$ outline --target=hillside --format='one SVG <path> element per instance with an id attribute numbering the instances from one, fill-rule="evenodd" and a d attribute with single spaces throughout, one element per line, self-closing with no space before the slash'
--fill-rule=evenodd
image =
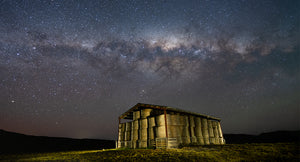
<path id="1" fill-rule="evenodd" d="M 299 143 L 300 141 L 300 131 L 274 131 L 276 132 L 261 133 L 263 134 L 256 135 L 238 134 L 224 134 L 224 138 L 225 138 L 227 144 L 233 144 L 252 143 L 277 143 L 282 142 L 280 143 L 291 142 L 295 142 Z"/>
<path id="2" fill-rule="evenodd" d="M 27 135 L 0 130 L 0 153 L 11 153 L 46 152 L 64 151 L 75 150 L 89 150 L 113 148 L 115 147 L 115 141 L 111 140 L 89 139 L 77 139 L 67 138 L 53 137 L 39 136 L 35 136 Z"/>

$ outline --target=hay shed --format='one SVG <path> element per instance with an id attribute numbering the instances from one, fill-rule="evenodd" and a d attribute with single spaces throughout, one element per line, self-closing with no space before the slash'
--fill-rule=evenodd
<path id="1" fill-rule="evenodd" d="M 177 148 L 181 144 L 190 144 L 192 143 L 200 145 L 220 145 L 225 144 L 221 127 L 220 119 L 206 115 L 200 114 L 166 106 L 138 103 L 126 112 L 119 116 L 119 120 L 118 139 L 116 143 L 117 147 L 118 148 Z"/>

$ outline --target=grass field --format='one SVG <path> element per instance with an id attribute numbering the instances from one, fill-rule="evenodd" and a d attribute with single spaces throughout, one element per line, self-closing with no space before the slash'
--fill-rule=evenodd
<path id="1" fill-rule="evenodd" d="M 300 161 L 299 144 L 291 143 L 264 143 L 262 144 L 231 144 L 220 146 L 212 146 L 190 147 L 185 147 L 181 149 L 175 149 L 163 150 L 155 149 L 157 150 L 149 149 L 119 149 L 99 150 L 77 151 L 46 153 L 20 154 L 0 155 L 0 160 L 3 161 Z"/>

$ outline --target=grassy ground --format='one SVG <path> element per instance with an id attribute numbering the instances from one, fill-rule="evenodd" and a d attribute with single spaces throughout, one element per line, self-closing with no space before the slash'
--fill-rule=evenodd
<path id="1" fill-rule="evenodd" d="M 45 153 L 23 154 L 0 155 L 0 161 L 300 161 L 300 155 L 299 144 L 289 143 L 278 143 L 274 144 L 231 144 L 220 146 L 186 147 L 182 149 L 157 150 L 149 149 L 138 149 L 134 150 L 130 149 L 119 149 L 101 150 L 79 151 Z"/>

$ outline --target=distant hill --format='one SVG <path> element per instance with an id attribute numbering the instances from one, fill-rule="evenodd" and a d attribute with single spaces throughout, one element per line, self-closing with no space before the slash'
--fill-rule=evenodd
<path id="1" fill-rule="evenodd" d="M 51 152 L 58 151 L 81 150 L 89 150 L 102 149 L 115 148 L 115 141 L 113 140 L 88 139 L 81 139 L 63 138 L 57 137 L 35 136 L 27 135 L 5 131 L 0 129 L 0 154 L 7 153 L 17 153 L 40 152 Z"/>
<path id="2" fill-rule="evenodd" d="M 261 133 L 263 134 L 256 135 L 238 134 L 224 134 L 224 138 L 225 138 L 227 144 L 233 144 L 252 143 L 270 143 L 289 142 L 295 142 L 300 143 L 300 131 L 274 131 L 276 132 Z"/>

